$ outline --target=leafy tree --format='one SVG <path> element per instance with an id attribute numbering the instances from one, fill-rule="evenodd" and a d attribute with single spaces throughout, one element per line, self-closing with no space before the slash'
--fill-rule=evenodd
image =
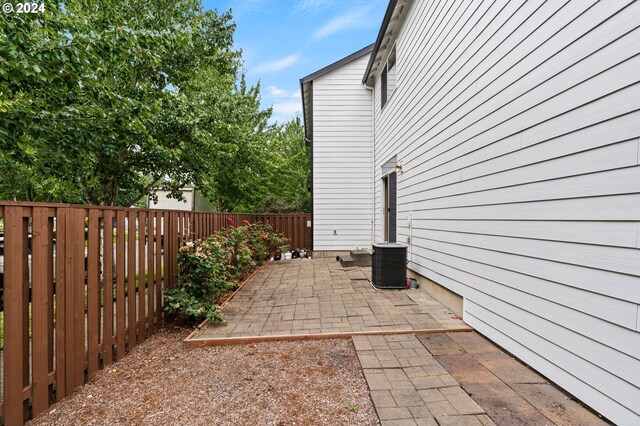
<path id="1" fill-rule="evenodd" d="M 309 147 L 305 144 L 304 129 L 298 116 L 289 122 L 277 128 L 270 141 L 269 148 L 269 156 L 271 164 L 271 168 L 266 190 L 261 199 L 254 207 L 254 211 L 279 213 L 290 212 L 310 211 L 310 193 L 307 187 L 310 176 L 311 157 Z"/>
<path id="2" fill-rule="evenodd" d="M 91 204 L 130 205 L 146 195 L 150 188 L 159 186 L 174 190 L 193 180 L 206 164 L 195 170 L 189 166 L 196 162 L 184 156 L 192 142 L 184 128 L 192 127 L 193 105 L 180 90 L 180 86 L 197 77 L 198 69 L 213 68 L 222 76 L 235 76 L 239 63 L 239 53 L 232 50 L 234 25 L 229 13 L 219 14 L 215 11 L 203 11 L 199 1 L 192 0 L 151 2 L 137 0 L 109 1 L 71 0 L 64 2 L 46 2 L 47 11 L 41 15 L 3 15 L 0 43 L 0 134 L 7 161 L 22 165 L 28 162 L 24 140 L 36 140 L 37 155 L 46 166 L 45 171 L 52 179 L 75 184 L 81 191 L 84 201 Z"/>
<path id="3" fill-rule="evenodd" d="M 191 127 L 194 143 L 189 148 L 186 158 L 207 163 L 209 166 L 194 176 L 193 184 L 202 190 L 218 211 L 247 211 L 251 209 L 262 192 L 265 184 L 265 167 L 269 165 L 264 160 L 264 144 L 273 127 L 267 124 L 271 114 L 271 109 L 260 110 L 260 86 L 248 87 L 242 74 L 238 82 L 230 78 L 223 78 L 210 68 L 182 90 L 184 94 L 201 107 L 195 117 L 196 125 Z M 223 96 L 230 92 L 233 96 Z"/>
<path id="4" fill-rule="evenodd" d="M 0 171 L 0 198 L 126 206 L 136 204 L 156 188 L 170 190 L 175 198 L 181 195 L 178 189 L 190 183 L 203 190 L 219 211 L 285 211 L 309 209 L 307 186 L 309 159 L 299 118 L 284 126 L 267 125 L 272 109 L 260 109 L 260 86 L 249 87 L 240 72 L 241 53 L 232 49 L 234 28 L 230 12 L 204 11 L 199 0 L 158 1 L 126 0 L 47 1 L 45 14 L 0 15 Z"/>

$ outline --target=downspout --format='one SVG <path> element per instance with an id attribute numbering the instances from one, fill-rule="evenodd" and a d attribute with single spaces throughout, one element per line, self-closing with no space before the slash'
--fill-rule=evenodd
<path id="1" fill-rule="evenodd" d="M 375 137 L 375 87 L 369 87 L 365 82 L 364 87 L 370 91 L 371 97 L 371 127 L 372 131 L 371 135 L 372 139 L 372 175 L 371 179 L 372 193 L 371 191 L 372 199 L 372 203 L 371 207 L 372 211 L 371 230 L 371 236 L 370 240 L 372 245 L 375 240 L 375 223 L 376 219 L 375 198 L 375 178 L 376 160 Z"/>
<path id="2" fill-rule="evenodd" d="M 311 194 L 310 207 L 310 213 L 311 229 L 309 230 L 310 234 L 310 245 L 309 250 L 314 251 L 314 232 L 315 228 L 314 207 L 314 176 L 313 133 L 313 80 L 309 81 L 310 93 L 309 99 L 310 107 L 310 113 L 309 122 L 311 126 L 310 134 L 310 138 L 307 137 L 307 131 L 309 130 L 307 127 L 306 112 L 304 100 L 304 78 L 299 80 L 300 84 L 300 88 L 302 99 L 303 124 L 305 129 L 304 133 L 305 135 L 305 143 L 310 147 L 310 181 L 308 181 L 310 184 L 309 190 Z"/>

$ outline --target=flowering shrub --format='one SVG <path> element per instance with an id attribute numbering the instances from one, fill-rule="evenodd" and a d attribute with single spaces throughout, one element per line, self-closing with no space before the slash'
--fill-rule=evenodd
<path id="1" fill-rule="evenodd" d="M 187 242 L 180 247 L 178 254 L 178 269 L 177 282 L 174 288 L 165 290 L 165 309 L 168 313 L 182 316 L 189 320 L 198 321 L 207 318 L 215 322 L 223 321 L 223 315 L 219 306 L 222 297 L 230 291 L 235 289 L 240 281 L 272 254 L 286 251 L 288 246 L 287 239 L 272 229 L 269 224 L 257 223 L 250 224 L 247 220 L 240 226 L 231 226 L 215 233 L 206 239 Z"/>

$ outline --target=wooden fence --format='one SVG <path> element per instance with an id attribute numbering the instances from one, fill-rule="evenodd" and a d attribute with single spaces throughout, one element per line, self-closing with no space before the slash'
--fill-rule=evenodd
<path id="1" fill-rule="evenodd" d="M 309 231 L 307 227 L 308 214 L 267 215 L 207 213 L 50 204 L 1 202 L 0 206 L 0 214 L 4 227 L 3 243 L 4 267 L 3 275 L 4 307 L 4 346 L 0 351 L 2 386 L 0 413 L 6 425 L 20 424 L 43 411 L 52 403 L 70 394 L 100 369 L 123 357 L 128 351 L 151 335 L 161 325 L 163 307 L 162 288 L 174 286 L 178 248 L 186 239 L 202 238 L 228 225 L 228 218 L 239 224 L 244 220 L 268 222 L 290 239 L 290 247 L 309 248 Z"/>

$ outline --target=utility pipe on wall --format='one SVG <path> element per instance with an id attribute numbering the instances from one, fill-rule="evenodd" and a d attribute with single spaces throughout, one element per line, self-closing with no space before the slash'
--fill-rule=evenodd
<path id="1" fill-rule="evenodd" d="M 370 87 L 365 84 L 364 83 L 364 87 L 369 90 L 371 97 L 371 135 L 372 147 L 371 145 L 372 153 L 372 175 L 371 180 L 372 190 L 371 194 L 372 196 L 372 205 L 371 236 L 370 240 L 372 245 L 375 241 L 375 234 L 376 212 L 376 204 L 375 200 L 376 196 L 375 192 L 376 188 L 375 179 L 376 161 L 375 138 L 375 87 Z"/>

